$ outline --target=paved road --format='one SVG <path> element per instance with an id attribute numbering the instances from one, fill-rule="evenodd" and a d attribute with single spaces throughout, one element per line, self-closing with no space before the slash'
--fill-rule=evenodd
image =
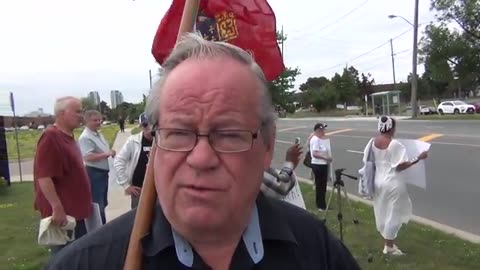
<path id="1" fill-rule="evenodd" d="M 414 214 L 423 217 L 469 232 L 480 235 L 480 177 L 480 123 L 475 121 L 415 121 L 403 120 L 398 123 L 398 138 L 415 139 L 433 134 L 442 134 L 431 142 L 432 147 L 427 165 L 427 191 L 409 185 L 409 189 L 414 205 Z M 339 132 L 331 135 L 335 160 L 333 165 L 337 168 L 347 168 L 347 173 L 354 174 L 362 166 L 360 154 L 347 151 L 362 151 L 368 140 L 376 133 L 376 120 L 360 119 L 330 118 L 321 120 L 329 125 L 329 132 Z M 295 137 L 301 137 L 303 144 L 313 126 L 320 119 L 296 120 L 282 120 L 278 121 L 278 129 L 275 160 L 276 166 L 280 166 L 284 159 L 286 149 Z M 123 196 L 121 188 L 111 184 L 109 218 L 117 216 L 128 209 L 128 197 Z M 32 162 L 26 161 L 22 166 L 24 175 L 32 174 Z M 356 194 L 357 183 L 350 180 L 345 180 L 349 192 Z M 303 165 L 299 165 L 297 172 L 301 177 L 309 178 L 309 172 Z M 125 133 L 119 138 L 113 148 L 119 148 L 124 142 L 129 133 Z M 18 175 L 18 165 L 10 163 L 11 175 Z"/>
<path id="2" fill-rule="evenodd" d="M 432 146 L 426 167 L 427 171 L 427 191 L 410 185 L 409 190 L 414 206 L 414 214 L 441 223 L 472 233 L 480 235 L 480 170 L 480 123 L 475 121 L 422 121 L 402 120 L 398 122 L 397 138 L 416 139 L 433 134 L 439 134 L 440 137 L 431 140 Z M 355 174 L 362 165 L 361 159 L 362 155 L 351 151 L 363 151 L 364 147 L 368 141 L 376 132 L 376 120 L 350 119 L 319 119 L 327 123 L 329 131 L 338 133 L 331 135 L 335 168 L 347 168 L 346 173 Z M 280 166 L 284 158 L 285 151 L 295 137 L 301 137 L 304 143 L 313 126 L 318 120 L 282 120 L 278 121 L 278 129 L 275 160 L 276 166 Z M 350 180 L 345 180 L 348 192 L 357 194 L 357 183 Z M 297 172 L 300 176 L 308 178 L 309 173 L 306 167 L 299 165 Z"/>

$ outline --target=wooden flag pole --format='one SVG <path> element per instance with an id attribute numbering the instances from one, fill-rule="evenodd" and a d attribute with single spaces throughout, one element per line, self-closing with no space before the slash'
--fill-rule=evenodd
<path id="1" fill-rule="evenodd" d="M 156 143 L 154 139 L 144 179 L 144 183 L 142 189 L 132 230 L 124 265 L 124 270 L 140 270 L 142 265 L 142 252 L 141 239 L 149 233 L 151 225 L 155 204 L 157 198 L 154 179 L 154 161 L 157 149 Z M 186 0 L 177 37 L 177 43 L 184 33 L 193 31 L 198 12 L 199 4 L 199 0 Z"/>

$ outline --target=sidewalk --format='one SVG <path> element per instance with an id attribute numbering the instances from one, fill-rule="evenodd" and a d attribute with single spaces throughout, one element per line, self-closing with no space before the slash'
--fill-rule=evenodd
<path id="1" fill-rule="evenodd" d="M 130 196 L 125 195 L 123 187 L 118 185 L 116 182 L 116 176 L 112 167 L 109 176 L 108 204 L 105 210 L 106 214 L 107 222 L 129 211 L 130 209 Z M 118 132 L 112 148 L 118 153 L 128 138 L 131 134 L 131 127 L 130 129 L 126 129 L 124 133 Z"/>

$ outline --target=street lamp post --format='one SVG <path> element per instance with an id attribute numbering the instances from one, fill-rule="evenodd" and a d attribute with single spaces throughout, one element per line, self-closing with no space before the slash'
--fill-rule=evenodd
<path id="1" fill-rule="evenodd" d="M 411 98 L 412 118 L 416 118 L 418 109 L 417 100 L 417 88 L 418 84 L 417 77 L 417 70 L 418 38 L 418 14 L 419 0 L 415 0 L 414 18 L 414 22 L 413 24 L 402 16 L 390 15 L 387 17 L 391 19 L 396 18 L 400 18 L 402 19 L 412 26 L 414 31 L 413 36 L 413 43 L 412 68 L 411 91 Z"/>

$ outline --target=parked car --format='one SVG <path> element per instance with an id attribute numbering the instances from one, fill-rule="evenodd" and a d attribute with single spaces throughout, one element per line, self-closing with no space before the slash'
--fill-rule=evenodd
<path id="1" fill-rule="evenodd" d="M 433 114 L 437 114 L 437 109 L 435 107 L 431 107 L 423 105 L 421 105 L 420 104 L 419 109 L 420 114 L 427 115 Z"/>
<path id="2" fill-rule="evenodd" d="M 480 113 L 480 102 L 476 102 L 472 103 L 469 103 L 475 107 L 475 111 L 476 113 Z"/>
<path id="3" fill-rule="evenodd" d="M 456 114 L 463 113 L 461 114 L 468 113 L 475 113 L 475 106 L 466 103 L 462 101 L 456 100 L 454 101 L 445 101 L 440 103 L 438 107 L 438 112 L 443 115 L 444 114 Z"/>

